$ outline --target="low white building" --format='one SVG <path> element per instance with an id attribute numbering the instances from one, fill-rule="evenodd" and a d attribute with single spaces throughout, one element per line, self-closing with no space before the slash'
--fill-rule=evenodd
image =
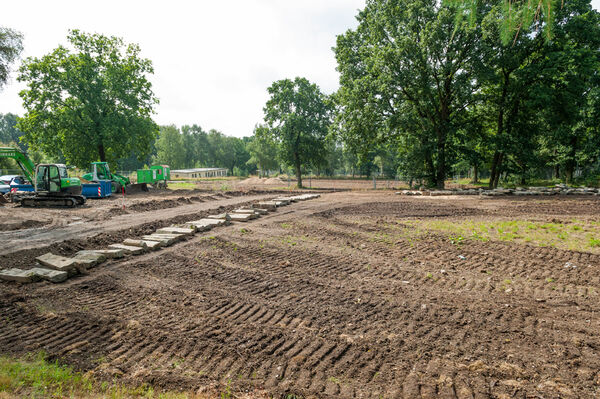
<path id="1" fill-rule="evenodd" d="M 193 169 L 171 170 L 171 178 L 175 179 L 180 178 L 199 178 L 222 177 L 226 177 L 228 174 L 228 168 L 195 168 Z"/>

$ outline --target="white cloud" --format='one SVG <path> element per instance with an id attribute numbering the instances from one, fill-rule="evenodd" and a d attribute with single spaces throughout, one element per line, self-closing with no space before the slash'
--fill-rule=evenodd
<path id="1" fill-rule="evenodd" d="M 68 29 L 73 28 L 123 37 L 125 41 L 139 43 L 144 56 L 154 61 L 155 73 L 152 79 L 154 90 L 160 101 L 155 119 L 160 124 L 199 124 L 206 129 L 215 128 L 229 135 L 242 136 L 251 134 L 254 124 L 262 120 L 262 108 L 267 99 L 266 89 L 274 80 L 302 76 L 320 85 L 325 92 L 332 92 L 337 88 L 338 78 L 332 47 L 337 35 L 356 25 L 355 18 L 358 9 L 364 7 L 364 0 L 311 0 L 300 2 L 271 0 L 189 1 L 178 0 L 170 1 L 111 0 L 99 2 L 66 1 L 22 1 L 3 4 L 3 12 L 12 27 L 25 33 L 25 56 L 40 56 L 50 51 L 60 43 L 65 43 Z M 14 80 L 0 94 L 0 112 L 23 113 L 18 91 L 25 87 Z"/>

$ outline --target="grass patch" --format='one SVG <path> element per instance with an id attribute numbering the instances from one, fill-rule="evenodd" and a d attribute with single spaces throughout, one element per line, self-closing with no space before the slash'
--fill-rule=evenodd
<path id="1" fill-rule="evenodd" d="M 0 398 L 23 398 L 109 398 L 116 399 L 127 398 L 170 399 L 205 399 L 219 397 L 217 393 L 213 395 L 199 395 L 191 393 L 171 392 L 156 392 L 152 386 L 144 385 L 137 387 L 131 387 L 113 382 L 105 382 L 96 381 L 92 376 L 74 371 L 71 367 L 48 361 L 44 353 L 33 355 L 28 355 L 20 359 L 0 355 Z"/>
<path id="2" fill-rule="evenodd" d="M 528 243 L 542 247 L 555 247 L 561 249 L 596 253 L 600 253 L 600 223 L 574 219 L 566 222 L 542 222 L 523 220 L 480 221 L 468 220 L 463 221 L 449 220 L 412 220 L 403 222 L 417 230 L 422 231 L 433 230 L 448 233 L 450 242 L 458 247 L 466 239 L 482 241 L 502 241 L 522 243 Z"/>
<path id="3" fill-rule="evenodd" d="M 168 189 L 174 190 L 185 189 L 189 190 L 198 188 L 197 184 L 196 183 L 188 182 L 176 182 L 174 183 L 169 183 L 168 185 Z"/>

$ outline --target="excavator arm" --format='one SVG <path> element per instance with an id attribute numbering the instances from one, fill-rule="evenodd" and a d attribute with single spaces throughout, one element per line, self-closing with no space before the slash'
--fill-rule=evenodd
<path id="1" fill-rule="evenodd" d="M 27 180 L 32 184 L 34 183 L 35 165 L 29 158 L 26 153 L 19 149 L 8 147 L 0 147 L 0 158 L 7 158 L 14 159 L 22 170 Z"/>

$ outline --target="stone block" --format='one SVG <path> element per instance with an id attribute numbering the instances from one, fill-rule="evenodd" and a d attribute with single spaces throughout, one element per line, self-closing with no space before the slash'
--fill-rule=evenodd
<path id="1" fill-rule="evenodd" d="M 144 248 L 137 247 L 125 245 L 123 244 L 112 244 L 108 246 L 110 248 L 123 250 L 126 254 L 137 255 L 139 255 L 145 252 Z"/>
<path id="2" fill-rule="evenodd" d="M 183 235 L 156 234 L 152 234 L 152 235 L 143 236 L 142 239 L 146 241 L 151 241 L 158 242 L 162 243 L 163 246 L 169 246 L 173 244 L 178 241 L 182 240 L 185 236 Z"/>
<path id="3" fill-rule="evenodd" d="M 246 222 L 255 218 L 257 217 L 253 214 L 234 214 L 236 213 L 229 215 L 231 216 L 231 220 L 234 221 Z"/>
<path id="4" fill-rule="evenodd" d="M 193 227 L 181 228 L 183 227 L 166 227 L 164 228 L 159 229 L 154 233 L 161 234 L 172 234 L 191 235 L 195 234 L 195 228 Z"/>
<path id="5" fill-rule="evenodd" d="M 54 270 L 72 272 L 79 269 L 81 264 L 75 259 L 52 254 L 53 253 L 47 253 L 36 258 L 37 261 L 42 265 Z"/>
<path id="6" fill-rule="evenodd" d="M 28 271 L 35 273 L 35 275 L 42 279 L 55 283 L 58 283 L 66 281 L 68 277 L 68 273 L 64 271 L 60 271 L 49 269 L 36 267 Z"/>
<path id="7" fill-rule="evenodd" d="M 127 239 L 123 241 L 123 245 L 139 247 L 145 249 L 149 248 L 148 247 L 148 246 L 144 240 L 128 239 Z"/>
<path id="8" fill-rule="evenodd" d="M 0 271 L 0 279 L 7 281 L 13 281 L 21 283 L 30 283 L 40 278 L 35 273 L 30 270 L 24 270 L 16 268 L 7 269 Z"/>
<path id="9" fill-rule="evenodd" d="M 277 207 L 277 204 L 274 202 L 268 201 L 264 201 L 266 202 L 259 202 L 255 204 L 254 203 L 254 207 L 270 210 L 268 211 L 276 211 Z"/>
<path id="10" fill-rule="evenodd" d="M 78 264 L 83 265 L 87 268 L 93 267 L 105 261 L 108 258 L 104 255 L 99 253 L 91 253 L 84 251 L 80 251 L 73 257 L 77 262 Z"/>
<path id="11" fill-rule="evenodd" d="M 266 209 L 260 208 L 253 208 L 253 209 L 257 214 L 261 215 L 265 215 L 269 213 L 270 212 Z"/>
<path id="12" fill-rule="evenodd" d="M 277 204 L 277 206 L 285 206 L 290 205 L 291 201 L 289 199 L 283 198 L 279 198 L 271 200 Z"/>
<path id="13" fill-rule="evenodd" d="M 214 227 L 225 225 L 229 224 L 229 221 L 222 219 L 211 219 L 205 218 L 207 219 L 201 219 L 196 221 L 188 222 L 188 224 L 196 226 L 196 228 L 201 229 L 205 230 L 204 231 L 212 229 Z"/>
<path id="14" fill-rule="evenodd" d="M 209 219 L 224 220 L 228 221 L 231 220 L 230 215 L 227 213 L 220 213 L 222 214 L 210 215 L 206 217 Z"/>
<path id="15" fill-rule="evenodd" d="M 123 258 L 124 256 L 124 251 L 116 249 L 99 249 L 97 250 L 87 250 L 79 251 L 78 254 L 90 253 L 93 254 L 100 254 L 105 256 L 106 258 L 111 259 L 116 259 Z"/>

